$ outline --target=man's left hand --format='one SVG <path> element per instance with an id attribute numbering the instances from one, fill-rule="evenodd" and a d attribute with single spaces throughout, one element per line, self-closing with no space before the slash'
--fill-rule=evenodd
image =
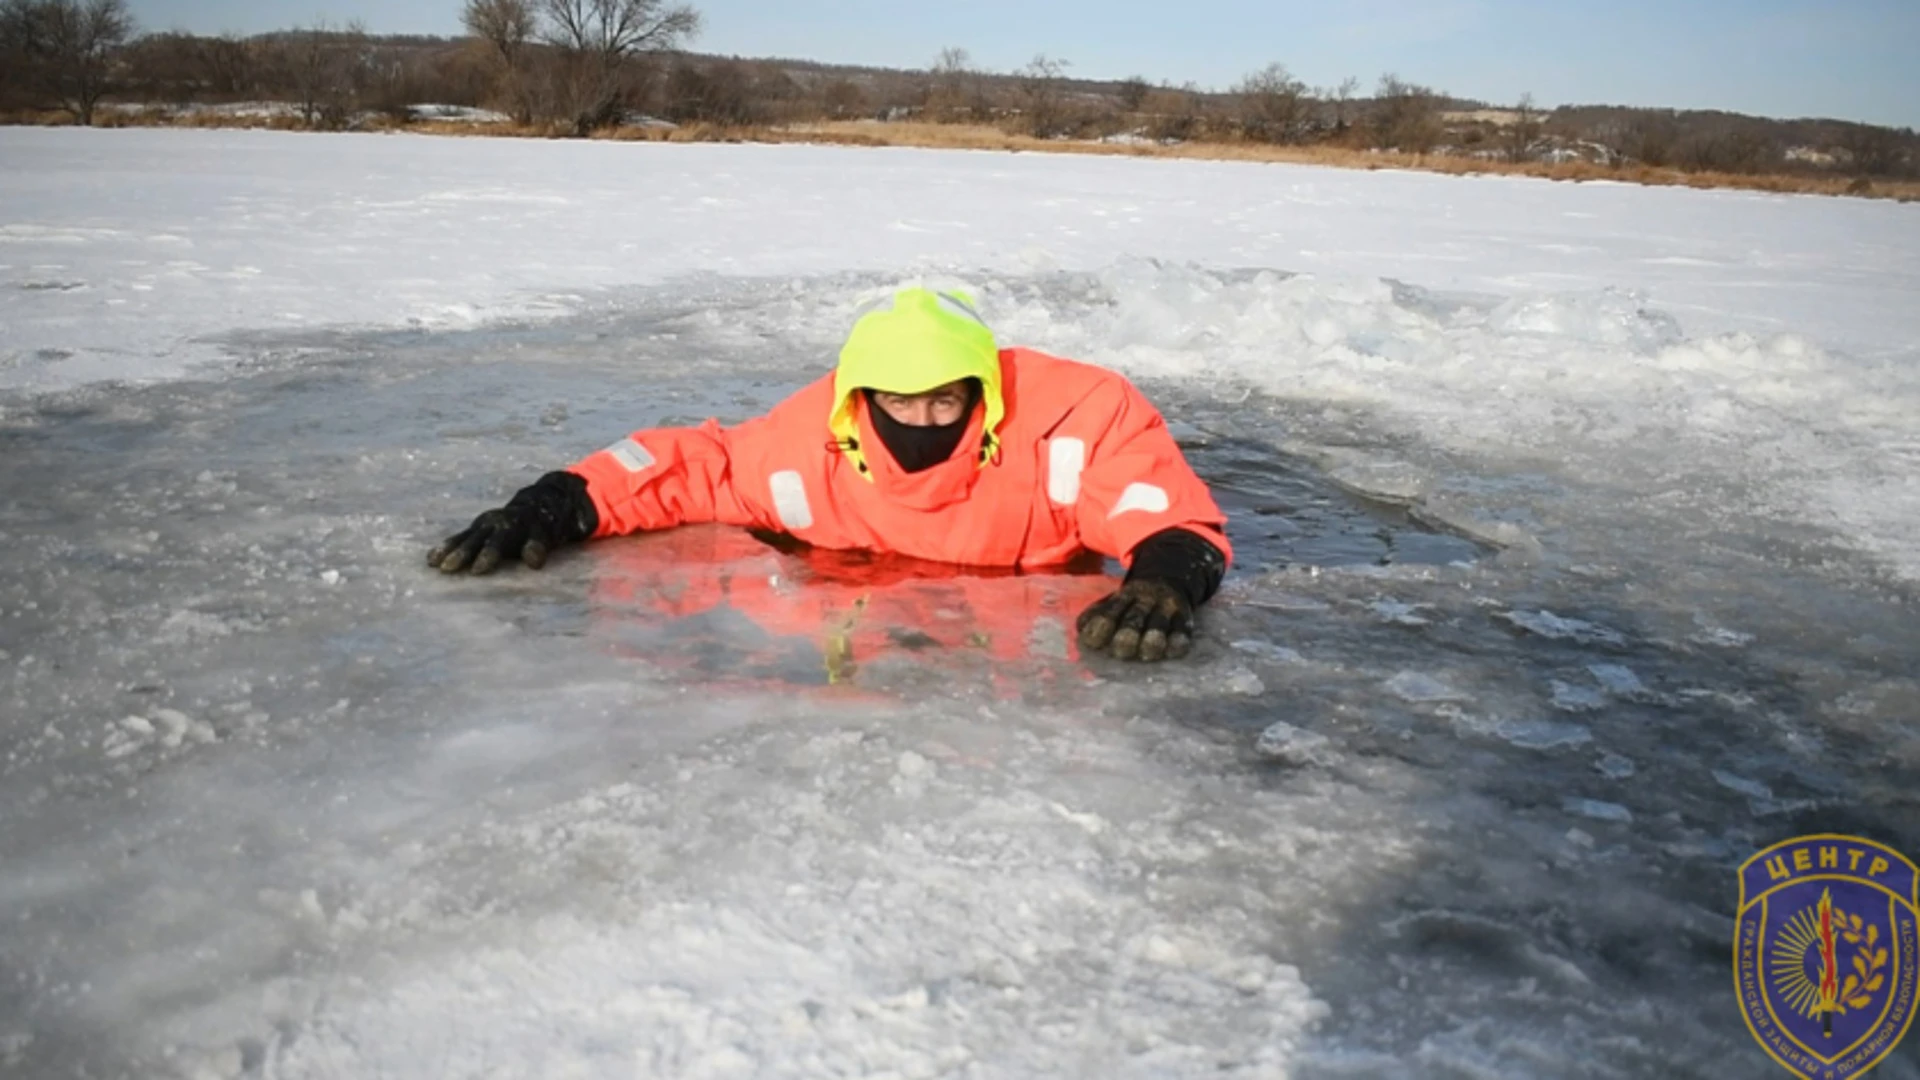
<path id="1" fill-rule="evenodd" d="M 1163 581 L 1149 578 L 1128 581 L 1118 590 L 1088 607 L 1076 621 L 1081 648 L 1097 652 L 1103 651 L 1118 659 L 1151 662 L 1184 657 L 1191 648 L 1195 609 L 1182 591 Z"/>

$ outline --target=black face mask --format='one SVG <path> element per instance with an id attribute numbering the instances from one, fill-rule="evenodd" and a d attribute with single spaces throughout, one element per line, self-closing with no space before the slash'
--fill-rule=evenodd
<path id="1" fill-rule="evenodd" d="M 869 413 L 876 435 L 903 471 L 910 474 L 920 472 L 946 462 L 952 457 L 967 429 L 975 406 L 979 403 L 981 392 L 979 380 L 969 379 L 967 404 L 958 420 L 950 424 L 921 426 L 903 424 L 893 419 L 874 399 L 874 390 L 865 390 Z"/>

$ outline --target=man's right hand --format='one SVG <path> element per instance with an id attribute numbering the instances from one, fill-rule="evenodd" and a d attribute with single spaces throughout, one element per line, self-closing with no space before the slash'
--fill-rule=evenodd
<path id="1" fill-rule="evenodd" d="M 590 537 L 598 527 L 598 514 L 587 494 L 586 480 L 570 472 L 550 473 L 515 495 L 505 507 L 480 514 L 468 528 L 447 538 L 428 553 L 427 564 L 449 574 L 470 570 L 475 575 L 491 574 L 502 562 L 516 558 L 532 570 L 543 568 L 552 549 Z"/>

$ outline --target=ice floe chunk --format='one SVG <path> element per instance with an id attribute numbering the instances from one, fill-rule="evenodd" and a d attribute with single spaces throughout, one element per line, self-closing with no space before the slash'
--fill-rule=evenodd
<path id="1" fill-rule="evenodd" d="M 1604 707 L 1607 699 L 1601 691 L 1593 688 L 1577 686 L 1554 679 L 1551 684 L 1552 692 L 1550 703 L 1553 708 L 1568 712 L 1588 712 Z"/>
<path id="2" fill-rule="evenodd" d="M 1384 600 L 1373 603 L 1372 609 L 1385 621 L 1391 624 L 1413 628 L 1427 627 L 1431 621 L 1419 613 L 1426 605 L 1409 604 L 1390 600 Z"/>
<path id="3" fill-rule="evenodd" d="M 1297 767 L 1329 764 L 1335 756 L 1331 740 L 1323 734 L 1305 730 L 1286 722 L 1276 722 L 1265 729 L 1256 741 L 1255 750 L 1261 757 L 1283 764 Z"/>
<path id="4" fill-rule="evenodd" d="M 1720 769 L 1715 769 L 1712 774 L 1716 782 L 1727 789 L 1756 800 L 1771 800 L 1774 794 L 1769 786 L 1761 782 L 1743 777 Z"/>
<path id="5" fill-rule="evenodd" d="M 15 1031 L 0 1036 L 0 1065 L 17 1066 L 25 1052 L 34 1040 L 32 1033 L 27 1031 Z"/>
<path id="6" fill-rule="evenodd" d="M 1552 640 L 1566 640 L 1581 644 L 1597 644 L 1622 647 L 1626 642 L 1625 637 L 1617 631 L 1592 622 L 1576 618 L 1562 617 L 1546 610 L 1532 612 L 1515 609 L 1494 616 L 1526 632 Z"/>
<path id="7" fill-rule="evenodd" d="M 1236 669 L 1228 674 L 1221 685 L 1228 693 L 1252 697 L 1265 693 L 1266 687 L 1262 680 L 1250 670 Z"/>
<path id="8" fill-rule="evenodd" d="M 1506 335 L 1551 337 L 1607 346 L 1622 347 L 1647 356 L 1683 340 L 1681 328 L 1672 315 L 1647 307 L 1647 298 L 1638 291 L 1606 288 L 1596 291 L 1520 297 L 1501 304 L 1488 315 L 1489 328 Z"/>
<path id="9" fill-rule="evenodd" d="M 157 746 L 167 750 L 178 749 L 190 740 L 196 744 L 211 744 L 219 740 L 218 732 L 209 722 L 191 717 L 172 708 L 157 708 L 148 716 L 129 716 L 108 727 L 108 731 L 101 744 L 101 750 L 108 759 L 121 758 L 146 747 Z"/>
<path id="10" fill-rule="evenodd" d="M 1421 672 L 1403 671 L 1386 680 L 1385 689 L 1403 700 L 1418 704 L 1467 701 L 1471 698 L 1438 678 Z"/>
<path id="11" fill-rule="evenodd" d="M 1648 689 L 1632 670 L 1622 665 L 1612 664 L 1594 664 L 1588 666 L 1587 670 L 1607 693 L 1621 697 L 1633 697 L 1648 694 Z"/>
<path id="12" fill-rule="evenodd" d="M 1304 657 L 1294 649 L 1277 645 L 1257 639 L 1244 639 L 1231 642 L 1231 648 L 1274 663 L 1301 664 L 1306 662 Z"/>
<path id="13" fill-rule="evenodd" d="M 1607 752 L 1595 764 L 1595 769 L 1608 779 L 1622 780 L 1635 776 L 1637 769 L 1635 763 L 1630 759 L 1616 753 Z"/>
<path id="14" fill-rule="evenodd" d="M 1595 820 L 1624 824 L 1633 822 L 1633 815 L 1628 808 L 1620 804 L 1599 800 L 1569 796 L 1562 799 L 1563 809 L 1570 813 Z"/>
<path id="15" fill-rule="evenodd" d="M 1538 720 L 1501 720 L 1492 725 L 1492 733 L 1504 741 L 1521 748 L 1543 750 L 1582 745 L 1592 741 L 1591 731 L 1584 725 L 1556 721 Z"/>
<path id="16" fill-rule="evenodd" d="M 1754 640 L 1754 635 L 1696 619 L 1700 629 L 1687 639 L 1692 643 L 1709 647 L 1731 649 L 1743 648 Z"/>

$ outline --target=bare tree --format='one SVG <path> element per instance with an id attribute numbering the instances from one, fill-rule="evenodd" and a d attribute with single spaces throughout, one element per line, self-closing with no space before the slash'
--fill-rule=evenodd
<path id="1" fill-rule="evenodd" d="M 1437 145 L 1442 134 L 1438 96 L 1429 88 L 1404 81 L 1390 72 L 1381 78 L 1370 118 L 1371 135 L 1375 146 L 1418 154 L 1428 153 Z"/>
<path id="2" fill-rule="evenodd" d="M 1502 128 L 1500 134 L 1503 154 L 1507 161 L 1517 163 L 1532 159 L 1534 145 L 1540 139 L 1543 127 L 1540 112 L 1536 109 L 1531 92 L 1522 95 L 1515 108 L 1513 121 Z"/>
<path id="3" fill-rule="evenodd" d="M 1675 165 L 1682 137 L 1677 119 L 1671 110 L 1650 110 L 1635 114 L 1617 126 L 1617 131 L 1609 131 L 1614 150 L 1624 159 L 1655 167 L 1665 167 Z"/>
<path id="4" fill-rule="evenodd" d="M 942 50 L 931 67 L 925 103 L 928 112 L 935 121 L 951 122 L 972 119 L 979 101 L 979 76 L 973 69 L 970 55 L 965 48 L 949 47 Z"/>
<path id="5" fill-rule="evenodd" d="M 1353 100 L 1358 91 L 1359 81 L 1357 77 L 1349 76 L 1328 94 L 1333 104 L 1335 135 L 1345 134 L 1350 126 Z"/>
<path id="6" fill-rule="evenodd" d="M 73 116 L 81 124 L 91 126 L 98 104 L 110 88 L 112 60 L 134 33 L 135 24 L 123 0 L 5 0 L 0 6 L 0 54 L 9 57 L 8 67 L 17 66 L 34 91 Z"/>
<path id="7" fill-rule="evenodd" d="M 1684 170 L 1746 174 L 1767 171 L 1780 161 L 1780 148 L 1756 132 L 1729 125 L 1714 124 L 1692 131 L 1680 141 L 1676 153 L 1676 163 Z"/>
<path id="8" fill-rule="evenodd" d="M 1274 63 L 1244 79 L 1236 89 L 1241 129 L 1248 138 L 1273 143 L 1289 143 L 1299 141 L 1305 130 L 1308 110 L 1305 86 L 1281 64 Z"/>
<path id="9" fill-rule="evenodd" d="M 1142 111 L 1148 118 L 1147 133 L 1150 138 L 1163 143 L 1189 141 L 1201 135 L 1204 119 L 1201 94 L 1192 83 L 1180 88 L 1163 87 L 1151 91 L 1142 104 Z"/>
<path id="10" fill-rule="evenodd" d="M 469 34 L 483 44 L 496 66 L 500 94 L 518 123 L 531 124 L 533 117 L 533 98 L 528 84 L 527 51 L 535 36 L 537 23 L 530 0 L 468 0 L 462 15 L 462 21 Z"/>
<path id="11" fill-rule="evenodd" d="M 424 54 L 388 39 L 370 39 L 361 50 L 353 82 L 356 104 L 362 108 L 374 109 L 403 124 L 415 119 L 414 106 L 426 102 L 443 100 L 438 91 L 445 82 Z"/>
<path id="12" fill-rule="evenodd" d="M 1039 54 L 1017 73 L 1023 112 L 1029 133 L 1038 138 L 1051 138 L 1070 133 L 1071 119 L 1065 102 L 1064 74 L 1071 62 Z"/>
<path id="13" fill-rule="evenodd" d="M 347 125 L 368 72 L 368 40 L 363 25 L 355 21 L 342 30 L 323 20 L 309 27 L 297 28 L 281 43 L 276 65 L 287 76 L 304 124 L 311 128 L 340 128 Z"/>
<path id="14" fill-rule="evenodd" d="M 228 98 L 245 93 L 250 89 L 255 76 L 256 54 L 250 42 L 231 34 L 197 40 L 195 53 L 201 84 L 209 94 Z"/>
<path id="15" fill-rule="evenodd" d="M 962 47 L 950 46 L 941 50 L 931 69 L 935 75 L 965 74 L 972 70 L 971 58 L 968 50 Z"/>
<path id="16" fill-rule="evenodd" d="M 868 110 L 867 95 L 858 84 L 846 78 L 837 78 L 825 84 L 820 90 L 822 111 L 828 118 L 841 119 L 861 115 Z"/>
<path id="17" fill-rule="evenodd" d="M 123 84 L 128 92 L 142 101 L 184 103 L 194 101 L 200 84 L 200 73 L 196 55 L 197 39 L 186 33 L 169 32 L 145 35 L 121 52 Z"/>
<path id="18" fill-rule="evenodd" d="M 666 78 L 665 109 L 668 118 L 680 123 L 703 122 L 729 127 L 737 127 L 759 122 L 763 104 L 756 93 L 756 77 L 751 65 L 737 60 L 722 60 L 699 64 L 682 58 L 672 69 Z"/>
<path id="19" fill-rule="evenodd" d="M 539 13 L 544 16 L 543 39 L 559 53 L 561 101 L 576 134 L 583 135 L 618 120 L 624 71 L 630 59 L 641 52 L 672 49 L 699 32 L 700 15 L 689 6 L 666 7 L 663 0 L 538 0 Z"/>
<path id="20" fill-rule="evenodd" d="M 1858 177 L 1898 177 L 1909 171 L 1909 156 L 1897 130 L 1863 125 L 1849 125 L 1839 142 L 1840 148 L 1844 150 L 1852 170 Z"/>
<path id="21" fill-rule="evenodd" d="M 1117 87 L 1117 96 L 1123 108 L 1129 112 L 1138 112 L 1141 108 L 1152 88 L 1145 77 L 1136 75 L 1122 80 Z"/>

